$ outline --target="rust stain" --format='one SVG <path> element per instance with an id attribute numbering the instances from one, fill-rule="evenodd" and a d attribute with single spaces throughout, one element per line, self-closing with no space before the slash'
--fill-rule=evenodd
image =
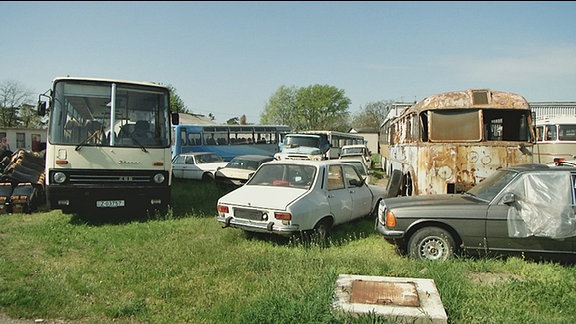
<path id="1" fill-rule="evenodd" d="M 350 298 L 350 302 L 355 303 L 384 305 L 405 306 L 419 307 L 420 303 L 415 283 L 410 282 L 403 283 L 393 282 L 382 282 L 358 280 L 354 280 L 352 283 L 352 293 Z"/>

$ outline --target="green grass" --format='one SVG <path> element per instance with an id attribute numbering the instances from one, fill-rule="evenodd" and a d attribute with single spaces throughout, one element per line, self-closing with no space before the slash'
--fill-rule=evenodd
<path id="1" fill-rule="evenodd" d="M 46 211 L 30 214 L 0 215 L 0 312 L 13 318 L 54 319 L 79 323 L 305 323 L 394 323 L 373 314 L 354 316 L 332 310 L 332 295 L 338 274 L 430 278 L 434 280 L 451 323 L 568 323 L 576 321 L 576 269 L 571 265 L 524 260 L 521 256 L 499 260 L 494 258 L 458 259 L 443 263 L 415 261 L 397 255 L 393 246 L 384 241 L 374 230 L 373 220 L 363 220 L 337 227 L 327 244 L 306 243 L 265 236 L 248 239 L 241 230 L 221 227 L 215 220 L 218 191 L 214 185 L 182 181 L 174 183 L 172 212 L 162 217 L 143 217 L 139 215 L 92 216 L 64 215 L 57 211 Z"/>

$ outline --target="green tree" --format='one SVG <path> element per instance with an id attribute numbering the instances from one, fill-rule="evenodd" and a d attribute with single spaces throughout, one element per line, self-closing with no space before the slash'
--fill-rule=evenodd
<path id="1" fill-rule="evenodd" d="M 367 104 L 363 107 L 360 107 L 360 111 L 352 115 L 352 127 L 360 129 L 358 128 L 374 129 L 378 130 L 380 126 L 384 121 L 389 111 L 391 106 L 394 102 L 393 100 L 383 101 L 371 102 Z"/>
<path id="2" fill-rule="evenodd" d="M 292 120 L 294 119 L 297 107 L 296 97 L 297 89 L 293 86 L 291 87 L 281 86 L 270 98 L 266 104 L 264 110 L 261 114 L 260 119 L 260 124 L 267 124 L 288 125 L 292 126 L 296 122 Z"/>
<path id="3" fill-rule="evenodd" d="M 48 120 L 38 115 L 36 107 L 28 104 L 23 104 L 19 111 L 19 125 L 24 128 L 46 128 Z"/>
<path id="4" fill-rule="evenodd" d="M 168 87 L 170 91 L 170 107 L 172 112 L 185 113 L 190 113 L 190 112 L 184 103 L 184 101 L 176 94 L 176 90 L 172 85 L 168 85 Z"/>
<path id="5" fill-rule="evenodd" d="M 349 113 L 348 109 L 351 102 L 345 95 L 344 91 L 328 85 L 316 85 L 300 88 L 281 86 L 271 97 L 265 107 L 261 117 L 260 124 L 284 124 L 290 126 L 294 131 L 311 130 L 326 130 L 347 131 L 349 127 L 348 121 Z"/>

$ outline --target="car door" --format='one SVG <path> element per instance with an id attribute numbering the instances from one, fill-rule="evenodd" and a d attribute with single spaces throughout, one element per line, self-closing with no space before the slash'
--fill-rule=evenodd
<path id="1" fill-rule="evenodd" d="M 372 207 L 372 194 L 370 190 L 362 181 L 362 177 L 354 166 L 350 164 L 343 164 L 343 168 L 345 180 L 345 184 L 349 192 L 352 203 L 352 211 L 351 218 L 359 218 L 369 214 Z"/>
<path id="2" fill-rule="evenodd" d="M 201 179 L 202 175 L 202 171 L 200 167 L 199 168 L 198 163 L 200 163 L 201 155 L 197 156 L 187 156 L 183 168 L 183 175 L 185 179 L 193 179 L 197 180 Z"/>
<path id="3" fill-rule="evenodd" d="M 181 155 L 180 155 L 176 157 L 172 164 L 172 171 L 173 175 L 177 178 L 184 178 L 183 172 L 183 168 L 185 159 L 185 156 Z"/>
<path id="4" fill-rule="evenodd" d="M 542 227 L 523 221 L 508 221 L 509 213 L 518 213 L 517 211 L 524 209 L 523 202 L 530 202 L 536 212 L 531 215 L 539 215 L 537 221 L 545 227 L 548 223 L 553 222 L 558 213 L 554 212 L 556 206 L 568 204 L 567 208 L 574 210 L 574 186 L 576 179 L 573 175 L 563 181 L 551 180 L 551 174 L 556 172 L 540 172 L 532 174 L 525 174 L 517 178 L 504 191 L 488 209 L 486 227 L 486 237 L 488 248 L 492 250 L 511 251 L 562 253 L 574 253 L 574 236 L 566 238 L 553 238 L 543 234 L 532 234 L 526 229 Z M 515 195 L 516 201 L 506 204 L 505 199 L 506 195 L 511 193 Z M 542 187 L 543 182 L 550 185 Z"/>
<path id="5" fill-rule="evenodd" d="M 341 165 L 329 165 L 327 171 L 328 171 L 326 189 L 327 187 L 327 199 L 330 206 L 330 210 L 334 218 L 334 224 L 338 224 L 350 221 L 352 216 L 353 207 L 352 198 L 348 188 L 345 186 L 343 169 Z"/>

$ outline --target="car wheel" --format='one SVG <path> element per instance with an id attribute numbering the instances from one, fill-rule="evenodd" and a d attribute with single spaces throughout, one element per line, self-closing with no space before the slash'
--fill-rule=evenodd
<path id="1" fill-rule="evenodd" d="M 314 228 L 312 232 L 312 235 L 314 239 L 320 242 L 324 242 L 328 237 L 330 233 L 331 227 L 331 223 L 328 219 L 324 219 L 317 223 Z"/>
<path id="2" fill-rule="evenodd" d="M 455 245 L 454 239 L 446 230 L 436 227 L 425 227 L 416 231 L 409 240 L 408 245 L 408 255 L 413 258 L 425 260 L 435 260 L 444 261 L 452 257 L 454 253 Z"/>
<path id="3" fill-rule="evenodd" d="M 367 215 L 366 214 L 365 218 L 370 219 L 376 219 L 378 216 L 378 210 L 381 200 L 378 200 L 375 205 L 373 210 Z"/>
<path id="4" fill-rule="evenodd" d="M 206 182 L 210 182 L 214 181 L 214 177 L 209 173 L 204 173 L 202 176 L 202 181 Z"/>

